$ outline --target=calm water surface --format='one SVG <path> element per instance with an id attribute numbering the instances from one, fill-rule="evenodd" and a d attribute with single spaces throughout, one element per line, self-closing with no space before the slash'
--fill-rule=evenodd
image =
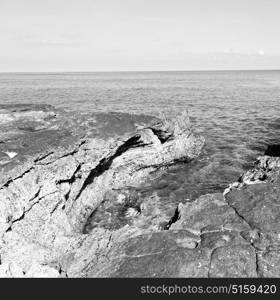
<path id="1" fill-rule="evenodd" d="M 250 167 L 257 156 L 263 153 L 268 143 L 280 143 L 280 71 L 209 71 L 205 72 L 144 72 L 96 73 L 4 74 L 0 74 L 0 103 L 12 103 L 16 102 L 27 103 L 47 103 L 72 110 L 115 111 L 152 114 L 156 115 L 160 112 L 164 112 L 168 115 L 172 115 L 183 109 L 188 109 L 194 126 L 195 130 L 206 137 L 206 146 L 200 158 L 190 164 L 178 166 L 170 170 L 159 179 L 151 183 L 144 189 L 142 193 L 150 193 L 156 190 L 161 200 L 171 203 L 193 199 L 202 194 L 223 190 L 227 184 L 236 180 L 242 172 Z"/>

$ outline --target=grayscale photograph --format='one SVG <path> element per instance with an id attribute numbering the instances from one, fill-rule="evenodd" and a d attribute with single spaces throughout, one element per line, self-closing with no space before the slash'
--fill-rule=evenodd
<path id="1" fill-rule="evenodd" d="M 8 0 L 0 0 L 0 278 L 110 278 L 185 278 L 280 278 L 280 17 L 280 1 L 275 0 Z M 144 285 L 137 293 L 167 293 L 164 289 Z M 232 285 L 227 293 L 245 293 L 245 287 Z M 267 293 L 276 294 L 276 286 L 268 283 Z M 256 284 L 248 293 L 258 293 Z M 202 293 L 215 293 L 206 289 Z"/>

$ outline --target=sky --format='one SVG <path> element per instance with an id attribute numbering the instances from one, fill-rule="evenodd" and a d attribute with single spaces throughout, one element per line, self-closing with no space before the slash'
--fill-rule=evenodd
<path id="1" fill-rule="evenodd" d="M 46 72 L 69 71 L 142 71 L 165 70 L 213 70 L 236 69 L 280 69 L 280 0 L 275 0 L 0 0 L 0 72 Z"/>

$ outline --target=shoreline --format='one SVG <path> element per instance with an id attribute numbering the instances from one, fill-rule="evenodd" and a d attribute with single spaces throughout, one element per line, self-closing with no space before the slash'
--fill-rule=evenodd
<path id="1" fill-rule="evenodd" d="M 157 176 L 168 167 L 179 162 L 188 162 L 198 157 L 205 140 L 191 132 L 186 115 L 173 121 L 162 122 L 156 118 L 123 114 L 100 115 L 94 113 L 90 120 L 87 115 L 78 117 L 49 107 L 34 105 L 28 108 L 20 106 L 12 114 L 17 125 L 30 136 L 42 133 L 42 128 L 50 126 L 55 130 L 41 141 L 44 148 L 49 142 L 49 137 L 53 138 L 56 130 L 68 136 L 66 140 L 57 137 L 59 146 L 54 145 L 43 152 L 34 145 L 38 153 L 27 159 L 23 150 L 24 167 L 20 159 L 15 167 L 3 171 L 10 175 L 2 178 L 0 192 L 2 200 L 0 209 L 1 247 L 1 258 L 0 273 L 2 277 L 256 277 L 280 277 L 280 263 L 278 251 L 280 227 L 278 223 L 277 198 L 279 192 L 279 179 L 280 161 L 278 157 L 265 156 L 260 158 L 255 168 L 245 173 L 238 182 L 231 185 L 224 193 L 206 194 L 189 203 L 179 204 L 171 213 L 164 210 L 155 194 L 140 203 L 136 196 L 131 194 L 130 187 L 152 176 Z M 22 141 L 24 137 L 8 129 L 6 133 L 17 141 Z M 94 226 L 89 230 L 85 227 L 90 217 Z M 30 119 L 27 123 L 21 118 L 21 114 Z M 7 115 L 7 107 L 1 106 L 2 111 Z M 121 133 L 119 123 L 126 127 Z M 70 135 L 69 129 L 75 129 Z M 108 132 L 106 137 L 100 135 Z"/>

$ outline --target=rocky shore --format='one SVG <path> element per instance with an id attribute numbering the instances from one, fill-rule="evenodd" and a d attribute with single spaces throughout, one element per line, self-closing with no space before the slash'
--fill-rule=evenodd
<path id="1" fill-rule="evenodd" d="M 192 202 L 180 204 L 170 212 L 164 211 L 156 194 L 140 200 L 132 190 L 150 178 L 154 178 L 176 163 L 186 163 L 198 157 L 204 145 L 204 139 L 193 132 L 185 114 L 174 120 L 160 120 L 153 117 L 131 115 L 120 113 L 93 113 L 81 114 L 59 110 L 47 105 L 21 105 L 0 105 L 0 268 L 0 276 L 5 277 L 280 277 L 280 192 L 279 188 L 280 156 L 276 146 L 269 148 L 265 156 L 259 158 L 254 169 L 245 173 L 238 181 L 230 185 L 224 192 L 204 195 Z"/>

